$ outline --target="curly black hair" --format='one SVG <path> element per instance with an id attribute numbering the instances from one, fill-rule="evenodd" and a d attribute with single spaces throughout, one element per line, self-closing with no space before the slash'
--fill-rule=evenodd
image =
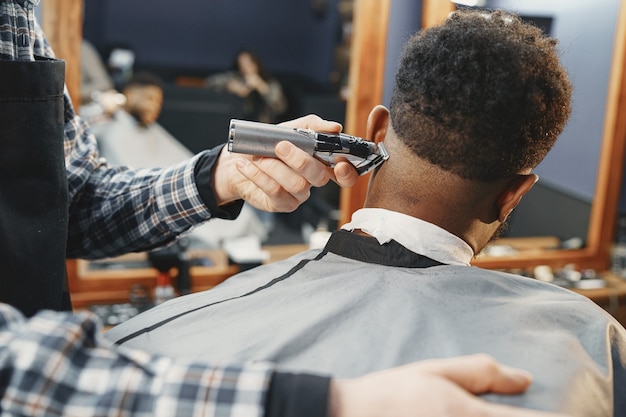
<path id="1" fill-rule="evenodd" d="M 499 11 L 471 10 L 466 9 L 452 13 L 443 25 L 424 30 L 411 37 L 402 53 L 390 105 L 392 125 L 399 138 L 418 156 L 450 172 L 467 179 L 489 181 L 517 174 L 523 170 L 534 167 L 544 158 L 562 131 L 571 111 L 572 87 L 565 69 L 560 64 L 556 47 L 557 41 L 543 34 L 540 29 L 514 15 Z"/>

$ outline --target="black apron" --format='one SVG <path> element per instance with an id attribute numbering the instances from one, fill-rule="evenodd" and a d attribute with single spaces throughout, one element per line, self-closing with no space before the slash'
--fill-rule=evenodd
<path id="1" fill-rule="evenodd" d="M 68 202 L 67 179 L 64 161 L 64 102 L 63 97 L 65 66 L 63 61 L 41 58 L 34 61 L 0 61 L 0 301 L 13 305 L 29 317 L 41 309 L 63 310 L 69 308 L 69 297 L 63 289 L 65 278 L 65 259 L 68 224 Z"/>

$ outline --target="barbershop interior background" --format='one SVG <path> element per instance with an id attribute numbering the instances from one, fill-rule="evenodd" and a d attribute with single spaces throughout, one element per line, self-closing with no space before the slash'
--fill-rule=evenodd
<path id="1" fill-rule="evenodd" d="M 161 77 L 164 83 L 164 103 L 158 122 L 193 153 L 225 142 L 229 120 L 241 116 L 242 99 L 230 94 L 201 87 L 202 82 L 207 76 L 232 69 L 237 52 L 246 49 L 256 52 L 270 74 L 281 83 L 288 107 L 276 117 L 278 122 L 311 113 L 345 124 L 346 101 L 349 95 L 348 81 L 352 15 L 355 0 L 326 0 L 270 1 L 240 0 L 233 2 L 182 0 L 174 5 L 161 1 L 85 0 L 84 5 L 84 38 L 93 44 L 106 63 L 115 50 L 130 50 L 134 57 L 132 71 L 150 71 Z M 578 80 L 574 99 L 580 108 L 556 147 L 563 147 L 564 158 L 550 157 L 538 170 L 542 181 L 513 217 L 509 236 L 557 235 L 565 239 L 574 238 L 585 239 L 594 194 L 599 146 L 598 132 L 602 130 L 613 33 L 604 29 L 614 25 L 609 5 L 616 1 L 598 2 L 598 14 L 607 22 L 589 35 L 574 37 L 576 43 L 561 45 L 570 52 L 564 60 Z M 563 34 L 569 36 L 584 24 L 586 10 L 568 2 L 509 1 L 525 17 L 534 21 L 550 34 L 559 37 Z M 421 1 L 395 0 L 392 5 L 385 73 L 392 75 L 400 46 L 409 34 L 419 28 L 421 17 Z M 332 185 L 320 192 L 318 203 L 284 219 L 287 225 L 276 239 L 287 243 L 300 240 L 299 229 L 309 216 L 315 228 L 321 220 L 334 227 L 339 193 Z M 600 58 L 589 66 L 586 54 L 590 49 Z M 575 135 L 588 134 L 591 140 L 567 140 Z M 506 6 L 507 1 L 494 1 L 493 7 Z M 573 48 L 582 53 L 572 55 Z M 568 210 L 554 210 L 565 206 Z M 391 91 L 385 91 L 385 100 Z"/>
<path id="2" fill-rule="evenodd" d="M 224 143 L 227 137 L 230 118 L 242 118 L 242 99 L 234 94 L 203 87 L 205 77 L 232 70 L 238 52 L 245 49 L 257 54 L 270 75 L 280 83 L 288 106 L 276 116 L 275 123 L 312 113 L 327 119 L 345 123 L 345 117 L 353 0 L 244 1 L 228 2 L 184 0 L 175 4 L 142 0 L 129 3 L 121 0 L 106 1 L 86 0 L 84 4 L 84 36 L 96 49 L 106 63 L 113 53 L 128 49 L 134 56 L 133 71 L 148 71 L 157 75 L 163 80 L 164 102 L 158 122 L 193 153 Z M 312 202 L 291 215 L 276 215 L 275 229 L 267 239 L 279 243 L 296 243 L 303 240 L 302 229 L 316 228 L 321 221 L 333 228 L 336 224 L 339 190 L 332 184 L 319 191 Z"/>
<path id="3" fill-rule="evenodd" d="M 205 80 L 212 75 L 232 70 L 236 54 L 243 49 L 255 51 L 270 74 L 280 83 L 288 105 L 277 117 L 278 122 L 311 113 L 346 124 L 346 103 L 350 97 L 350 63 L 353 11 L 356 0 L 240 0 L 233 2 L 182 0 L 176 2 L 137 0 L 129 3 L 121 0 L 85 0 L 83 37 L 94 46 L 118 88 L 133 73 L 147 71 L 159 76 L 163 83 L 164 100 L 158 123 L 192 153 L 225 143 L 229 119 L 242 117 L 242 98 L 206 87 Z M 595 6 L 596 19 L 605 23 L 591 27 L 585 23 L 589 11 L 572 1 L 488 1 L 487 7 L 503 7 L 517 10 L 523 18 L 533 21 L 548 33 L 560 39 L 566 65 L 575 83 L 574 113 L 555 149 L 537 170 L 541 180 L 513 214 L 507 237 L 556 236 L 560 243 L 576 248 L 585 247 L 594 199 L 610 71 L 617 0 L 603 0 Z M 333 183 L 315 192 L 310 201 L 293 213 L 273 215 L 271 231 L 261 239 L 264 244 L 304 244 L 316 228 L 337 228 L 340 191 Z M 391 4 L 385 65 L 383 104 L 387 104 L 398 54 L 407 37 L 419 29 L 422 17 L 422 2 L 415 0 L 393 0 Z M 132 56 L 131 68 L 114 67 L 113 57 Z M 626 230 L 618 220 L 615 241 L 626 240 Z M 622 191 L 618 210 L 621 218 L 626 214 L 626 193 Z M 261 213 L 257 213 L 263 222 L 268 219 Z"/>

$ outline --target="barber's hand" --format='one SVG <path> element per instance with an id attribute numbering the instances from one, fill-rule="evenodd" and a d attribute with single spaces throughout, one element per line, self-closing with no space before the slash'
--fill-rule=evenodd
<path id="1" fill-rule="evenodd" d="M 532 381 L 530 375 L 523 371 L 506 367 L 484 354 L 451 359 L 426 361 L 364 376 L 359 379 L 334 381 L 331 386 L 330 401 L 330 417 L 508 417 L 565 417 L 560 415 L 543 412 L 526 410 L 504 405 L 489 403 L 474 395 L 486 393 L 514 394 L 524 392 Z"/>
<path id="2" fill-rule="evenodd" d="M 346 161 L 339 162 L 332 168 L 288 142 L 284 141 L 276 144 L 275 151 L 278 158 L 262 157 L 231 153 L 224 147 L 215 166 L 212 178 L 214 190 L 218 204 L 224 204 L 241 198 L 258 209 L 273 212 L 291 212 L 309 198 L 311 186 L 320 187 L 332 179 L 343 187 L 350 187 L 356 183 L 358 175 L 352 164 Z M 314 115 L 310 115 L 281 124 L 285 126 L 310 129 L 332 133 L 341 132 L 341 124 L 324 120 Z"/>

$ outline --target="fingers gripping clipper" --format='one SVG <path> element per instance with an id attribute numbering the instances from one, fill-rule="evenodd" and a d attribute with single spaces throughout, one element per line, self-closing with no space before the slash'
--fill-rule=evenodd
<path id="1" fill-rule="evenodd" d="M 308 129 L 292 128 L 264 123 L 232 119 L 229 127 L 228 150 L 235 153 L 241 153 L 262 156 L 276 157 L 274 150 L 276 144 L 281 141 L 288 141 L 331 166 L 335 164 L 336 160 L 346 159 L 354 165 L 359 175 L 363 175 L 381 164 L 390 157 L 382 143 L 376 143 L 357 137 L 341 133 L 337 134 L 318 132 Z"/>

